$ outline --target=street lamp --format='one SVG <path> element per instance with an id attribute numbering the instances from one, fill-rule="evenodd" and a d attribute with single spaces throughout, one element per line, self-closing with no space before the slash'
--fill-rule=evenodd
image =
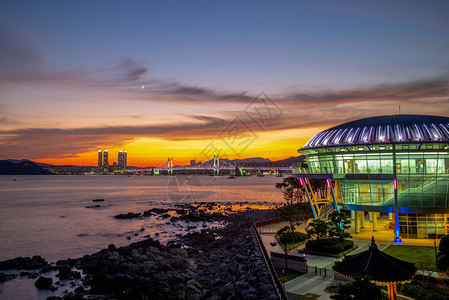
<path id="1" fill-rule="evenodd" d="M 437 254 L 436 239 L 435 237 L 434 240 L 434 244 L 435 260 L 435 268 L 436 268 L 438 264 L 437 260 L 438 260 Z"/>

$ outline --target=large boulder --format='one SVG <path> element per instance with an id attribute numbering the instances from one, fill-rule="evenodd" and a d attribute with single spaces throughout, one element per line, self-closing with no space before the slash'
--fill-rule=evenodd
<path id="1" fill-rule="evenodd" d="M 63 280 L 71 278 L 72 273 L 71 266 L 69 265 L 62 265 L 57 267 L 59 268 L 59 273 L 56 275 L 60 278 L 59 279 Z"/>
<path id="2" fill-rule="evenodd" d="M 8 260 L 0 262 L 0 270 L 15 269 L 23 269 L 28 270 L 33 269 L 42 268 L 48 264 L 46 260 L 40 256 L 33 256 L 32 258 L 28 257 L 18 257 Z"/>
<path id="3" fill-rule="evenodd" d="M 0 282 L 4 282 L 15 278 L 18 276 L 15 274 L 9 274 L 1 272 L 0 273 Z"/>
<path id="4" fill-rule="evenodd" d="M 142 218 L 142 217 L 141 213 L 137 213 L 129 212 L 126 214 L 121 214 L 114 216 L 114 218 L 119 219 L 129 219 Z"/>
<path id="5" fill-rule="evenodd" d="M 37 288 L 44 289 L 50 289 L 51 286 L 53 282 L 53 280 L 54 279 L 41 276 L 41 278 L 40 276 L 36 282 L 35 281 L 35 285 Z"/>

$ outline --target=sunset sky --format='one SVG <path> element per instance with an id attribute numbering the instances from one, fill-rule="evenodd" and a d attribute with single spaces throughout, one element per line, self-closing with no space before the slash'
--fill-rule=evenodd
<path id="1" fill-rule="evenodd" d="M 32 1 L 0 0 L 0 159 L 28 159 L 55 164 L 95 165 L 98 149 L 109 149 L 111 163 L 116 160 L 118 149 L 128 150 L 128 166 L 158 166 L 169 156 L 179 163 L 187 163 L 191 159 L 205 161 L 216 153 L 228 158 L 263 157 L 275 160 L 298 155 L 297 150 L 313 135 L 329 127 L 358 118 L 397 113 L 422 114 L 449 116 L 449 1 L 156 1 Z"/>

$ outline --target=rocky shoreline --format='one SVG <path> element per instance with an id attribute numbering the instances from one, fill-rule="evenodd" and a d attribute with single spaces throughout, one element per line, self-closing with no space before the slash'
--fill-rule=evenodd
<path id="1" fill-rule="evenodd" d="M 279 216 L 277 210 L 253 210 L 222 216 L 225 226 L 218 228 L 208 228 L 181 236 L 176 240 L 164 245 L 151 238 L 118 248 L 111 244 L 108 248 L 82 258 L 61 260 L 53 264 L 48 264 L 42 257 L 21 258 L 0 262 L 0 270 L 13 269 L 35 269 L 35 271 L 19 275 L 37 278 L 35 284 L 38 288 L 57 290 L 61 281 L 68 280 L 73 289 L 57 296 L 50 296 L 46 299 L 200 299 L 279 299 L 252 229 L 254 222 Z M 52 279 L 44 275 L 51 270 L 57 271 L 59 280 L 54 283 Z M 12 280 L 14 276 L 6 273 L 0 273 L 0 279 Z"/>

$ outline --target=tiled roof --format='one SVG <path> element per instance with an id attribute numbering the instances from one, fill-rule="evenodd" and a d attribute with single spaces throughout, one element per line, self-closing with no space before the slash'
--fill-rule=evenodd
<path id="1" fill-rule="evenodd" d="M 378 282 L 401 282 L 411 280 L 417 269 L 413 263 L 406 262 L 393 257 L 379 250 L 376 245 L 373 237 L 369 250 L 360 253 L 355 255 L 348 256 L 341 262 L 336 263 L 333 267 L 334 270 L 339 273 L 352 278 L 359 276 L 363 277 L 367 275 L 371 276 L 371 279 Z"/>

